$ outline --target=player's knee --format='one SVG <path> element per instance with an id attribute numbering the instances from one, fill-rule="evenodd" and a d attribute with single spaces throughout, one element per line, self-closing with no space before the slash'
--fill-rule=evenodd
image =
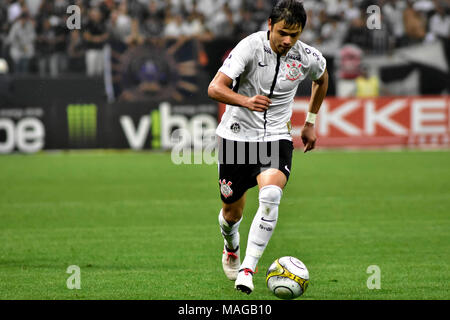
<path id="1" fill-rule="evenodd" d="M 241 219 L 243 211 L 243 208 L 237 206 L 229 205 L 224 205 L 222 209 L 222 214 L 227 223 L 231 224 L 231 225 L 236 223 Z"/>
<path id="2" fill-rule="evenodd" d="M 259 201 L 267 205 L 274 205 L 278 206 L 280 203 L 282 195 L 282 189 L 279 187 L 275 185 L 269 185 L 262 187 L 259 192 Z"/>

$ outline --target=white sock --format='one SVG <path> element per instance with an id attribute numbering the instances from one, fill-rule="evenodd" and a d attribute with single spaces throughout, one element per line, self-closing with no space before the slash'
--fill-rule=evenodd
<path id="1" fill-rule="evenodd" d="M 241 266 L 241 269 L 248 268 L 255 272 L 256 266 L 264 251 L 271 237 L 277 222 L 278 216 L 278 208 L 282 194 L 282 189 L 274 185 L 269 185 L 260 189 L 259 196 L 259 207 L 251 225 L 249 234 L 245 258 Z"/>
<path id="2" fill-rule="evenodd" d="M 224 218 L 221 210 L 218 217 L 219 221 L 219 223 L 222 235 L 224 239 L 224 242 L 227 248 L 232 251 L 236 250 L 239 245 L 240 239 L 239 231 L 239 226 L 242 220 L 242 218 L 237 222 L 231 225 Z"/>

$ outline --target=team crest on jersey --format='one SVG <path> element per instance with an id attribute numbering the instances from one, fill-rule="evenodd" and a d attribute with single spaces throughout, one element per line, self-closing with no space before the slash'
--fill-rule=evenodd
<path id="1" fill-rule="evenodd" d="M 239 123 L 235 122 L 237 123 L 233 123 L 230 127 L 230 129 L 231 129 L 233 133 L 239 133 L 240 131 L 240 127 Z"/>
<path id="2" fill-rule="evenodd" d="M 298 79 L 301 75 L 300 68 L 301 68 L 301 64 L 300 63 L 296 64 L 294 61 L 292 64 L 287 64 L 288 72 L 285 77 L 289 80 L 294 81 Z"/>
<path id="3" fill-rule="evenodd" d="M 220 188 L 221 194 L 226 198 L 230 197 L 233 193 L 233 191 L 231 188 L 232 183 L 233 182 L 229 181 L 227 183 L 225 179 L 221 180 L 219 178 Z"/>

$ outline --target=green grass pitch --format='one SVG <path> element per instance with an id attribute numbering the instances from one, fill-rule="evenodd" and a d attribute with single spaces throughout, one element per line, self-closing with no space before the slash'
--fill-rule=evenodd
<path id="1" fill-rule="evenodd" d="M 102 152 L 71 152 L 0 156 L 0 299 L 276 299 L 265 286 L 266 269 L 274 259 L 286 255 L 296 256 L 308 266 L 311 279 L 309 289 L 300 299 L 449 299 L 450 225 L 450 151 L 422 152 L 411 151 L 393 152 L 360 152 L 316 151 L 308 154 L 294 153 L 292 175 L 283 195 L 277 227 L 259 265 L 259 272 L 254 276 L 255 290 L 250 296 L 238 292 L 222 272 L 220 259 L 223 244 L 217 220 L 220 203 L 216 165 L 173 165 L 169 153 Z M 255 188 L 249 191 L 241 229 L 241 247 L 245 253 L 247 233 L 257 206 L 257 192 Z M 377 264 L 381 271 L 381 289 L 367 289 L 367 267 Z M 71 275 L 65 272 L 70 265 L 80 266 L 81 289 L 68 290 L 66 282 Z"/>

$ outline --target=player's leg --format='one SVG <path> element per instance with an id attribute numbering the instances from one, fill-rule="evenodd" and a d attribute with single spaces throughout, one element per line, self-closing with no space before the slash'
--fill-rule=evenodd
<path id="1" fill-rule="evenodd" d="M 232 203 L 228 203 L 222 202 L 222 208 L 219 214 L 219 223 L 221 230 L 225 243 L 227 249 L 232 252 L 239 248 L 239 226 L 241 222 L 242 218 L 243 211 L 245 204 L 245 193 L 238 201 Z"/>
<path id="2" fill-rule="evenodd" d="M 240 239 L 239 232 L 239 226 L 241 222 L 245 201 L 245 194 L 247 190 L 257 184 L 255 177 L 253 175 L 253 182 L 248 180 L 252 177 L 249 173 L 248 166 L 244 164 L 239 164 L 234 161 L 233 157 L 239 149 L 238 142 L 223 139 L 220 144 L 219 159 L 224 160 L 219 162 L 219 183 L 221 198 L 223 205 L 218 217 L 221 233 L 224 239 L 224 246 L 222 258 L 223 269 L 228 279 L 235 281 L 239 270 L 240 264 L 240 254 L 239 243 Z"/>
<path id="3" fill-rule="evenodd" d="M 245 203 L 245 192 L 240 199 L 232 203 L 227 203 L 223 202 L 222 208 L 219 214 L 219 222 L 221 233 L 224 239 L 224 246 L 222 258 L 222 264 L 224 272 L 228 279 L 235 281 L 239 271 L 240 265 L 240 240 L 239 227 L 242 220 L 242 215 Z"/>
<path id="4" fill-rule="evenodd" d="M 259 206 L 251 225 L 248 238 L 245 258 L 242 264 L 235 284 L 236 288 L 244 292 L 249 293 L 253 290 L 252 276 L 261 257 L 272 235 L 278 220 L 278 207 L 280 203 L 283 191 L 289 177 L 292 157 L 292 143 L 287 141 L 280 144 L 280 155 L 276 167 L 265 170 L 257 176 L 257 181 L 259 189 Z"/>
<path id="5" fill-rule="evenodd" d="M 278 169 L 271 168 L 261 173 L 257 178 L 259 190 L 259 206 L 250 228 L 245 259 L 242 264 L 241 268 L 247 268 L 254 271 L 258 262 L 262 255 L 272 235 L 278 220 L 278 207 L 280 203 L 283 191 L 282 191 L 287 181 L 286 176 Z"/>
<path id="6" fill-rule="evenodd" d="M 254 272 L 255 272 L 257 264 L 263 253 L 271 237 L 277 223 L 278 217 L 278 208 L 282 195 L 282 190 L 287 180 L 285 175 L 277 169 L 269 169 L 258 175 L 257 179 L 259 188 L 259 206 L 251 225 L 248 238 L 245 258 L 240 268 L 237 279 L 235 283 L 236 288 L 248 294 L 252 292 L 254 288 L 252 278 Z"/>

